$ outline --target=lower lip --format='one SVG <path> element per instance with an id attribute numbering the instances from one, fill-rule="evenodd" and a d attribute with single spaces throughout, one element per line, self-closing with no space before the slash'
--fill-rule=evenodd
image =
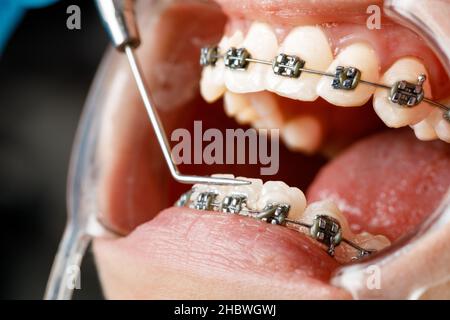
<path id="1" fill-rule="evenodd" d="M 142 283 L 134 284 L 129 278 L 124 282 L 133 286 L 149 288 L 169 283 L 172 287 L 170 296 L 180 294 L 185 296 L 179 298 L 233 298 L 239 290 L 239 297 L 246 297 L 254 299 L 307 298 L 349 298 L 347 293 L 328 284 L 331 275 L 340 265 L 312 240 L 305 235 L 286 228 L 243 217 L 227 214 L 197 211 L 184 208 L 170 208 L 159 213 L 157 217 L 139 227 L 125 238 L 114 240 L 96 239 L 95 250 L 99 259 L 117 253 L 127 258 L 127 265 L 132 267 L 141 279 L 145 279 L 145 287 Z M 163 298 L 165 290 L 156 290 L 147 298 Z M 121 272 L 120 276 L 126 277 L 125 273 Z"/>

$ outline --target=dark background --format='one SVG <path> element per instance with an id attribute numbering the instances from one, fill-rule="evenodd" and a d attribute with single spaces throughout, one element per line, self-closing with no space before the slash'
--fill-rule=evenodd
<path id="1" fill-rule="evenodd" d="M 42 299 L 51 266 L 66 220 L 65 194 L 66 190 L 66 178 L 72 143 L 81 111 L 91 83 L 108 42 L 107 37 L 96 14 L 93 1 L 73 1 L 60 1 L 52 6 L 28 11 L 0 58 L 0 210 L 2 230 L 0 237 L 0 299 Z M 80 290 L 75 293 L 74 299 L 97 299 L 102 297 L 91 252 L 88 250 L 82 269 Z M 66 29 L 67 7 L 76 3 L 81 9 L 81 30 L 70 30 Z"/>

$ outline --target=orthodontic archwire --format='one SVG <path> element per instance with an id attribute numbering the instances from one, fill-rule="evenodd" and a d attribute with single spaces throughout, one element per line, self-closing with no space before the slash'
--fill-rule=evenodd
<path id="1" fill-rule="evenodd" d="M 144 78 L 142 70 L 134 51 L 141 44 L 134 11 L 134 0 L 95 0 L 96 4 L 104 25 L 110 36 L 112 43 L 116 49 L 126 54 L 130 67 L 138 89 L 159 144 L 165 160 L 172 176 L 176 181 L 186 184 L 195 184 L 197 183 L 215 185 L 250 185 L 250 181 L 228 178 L 205 176 L 185 175 L 180 173 L 171 155 L 171 148 L 162 123 L 159 116 L 150 91 Z"/>
<path id="2" fill-rule="evenodd" d="M 338 220 L 330 216 L 324 214 L 315 216 L 312 223 L 292 220 L 287 217 L 290 209 L 290 205 L 285 203 L 268 202 L 262 210 L 256 210 L 248 207 L 247 202 L 247 196 L 240 193 L 234 193 L 224 196 L 220 202 L 218 199 L 219 194 L 214 191 L 206 191 L 198 192 L 197 196 L 192 198 L 197 189 L 193 188 L 183 194 L 175 204 L 178 207 L 187 207 L 197 210 L 218 212 L 234 214 L 241 216 L 248 217 L 263 221 L 271 224 L 283 226 L 296 231 L 305 233 L 326 247 L 326 251 L 330 256 L 334 257 L 336 247 L 343 243 L 351 247 L 356 251 L 356 255 L 351 260 L 356 260 L 368 256 L 376 252 L 376 250 L 363 248 L 350 240 L 343 237 L 342 229 Z"/>
<path id="3" fill-rule="evenodd" d="M 280 53 L 272 60 L 265 60 L 254 58 L 247 49 L 231 47 L 223 53 L 220 52 L 218 46 L 201 47 L 200 58 L 200 65 L 203 67 L 209 66 L 214 67 L 219 59 L 223 59 L 225 65 L 228 69 L 237 70 L 246 70 L 250 63 L 256 63 L 271 66 L 274 74 L 289 78 L 299 78 L 303 72 L 320 76 L 325 76 L 333 79 L 331 85 L 334 89 L 341 90 L 354 90 L 359 84 L 363 84 L 379 88 L 382 88 L 390 91 L 389 100 L 401 107 L 414 107 L 423 101 L 442 110 L 444 119 L 450 122 L 450 107 L 426 97 L 423 88 L 423 84 L 426 80 L 425 74 L 418 74 L 417 83 L 412 83 L 405 80 L 397 81 L 391 86 L 361 79 L 361 71 L 355 67 L 349 66 L 338 66 L 334 73 L 305 68 L 306 61 L 297 56 Z"/>

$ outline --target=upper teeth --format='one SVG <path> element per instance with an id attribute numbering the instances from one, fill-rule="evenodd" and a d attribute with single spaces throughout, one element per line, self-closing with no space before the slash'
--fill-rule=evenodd
<path id="1" fill-rule="evenodd" d="M 200 85 L 203 97 L 210 102 L 218 99 L 227 91 L 241 94 L 267 90 L 289 98 L 307 101 L 313 101 L 320 96 L 331 103 L 340 106 L 361 106 L 374 95 L 373 103 L 375 111 L 389 127 L 412 126 L 427 118 L 433 108 L 427 103 L 421 103 L 413 108 L 401 108 L 398 103 L 390 101 L 390 90 L 365 84 L 356 86 L 353 90 L 337 90 L 332 86 L 333 78 L 302 72 L 300 77 L 296 78 L 289 77 L 291 70 L 281 77 L 276 70 L 259 63 L 250 63 L 244 72 L 225 68 L 223 63 L 217 63 L 216 66 L 208 66 L 204 68 Z M 354 43 L 343 49 L 334 59 L 327 38 L 319 26 L 304 26 L 295 28 L 287 35 L 282 44 L 278 44 L 276 35 L 271 26 L 261 23 L 255 22 L 251 26 L 246 36 L 239 30 L 230 37 L 224 36 L 219 46 L 221 51 L 226 51 L 229 47 L 245 48 L 252 58 L 264 61 L 271 61 L 280 53 L 293 57 L 298 57 L 306 62 L 304 68 L 335 74 L 339 67 L 354 67 L 361 72 L 363 80 L 367 82 L 393 84 L 397 81 L 404 80 L 416 84 L 418 74 L 428 75 L 424 65 L 415 58 L 401 58 L 390 67 L 380 78 L 378 57 L 374 49 L 368 43 Z M 429 124 L 421 123 L 415 130 L 417 137 L 423 139 L 440 138 L 449 136 L 447 125 L 443 125 L 438 121 L 425 121 Z M 260 125 L 262 117 L 246 108 L 245 115 L 234 114 L 240 118 L 239 122 Z M 314 142 L 291 147 L 299 150 L 311 152 L 316 150 L 318 144 Z M 431 126 L 435 132 L 439 126 L 440 134 L 425 134 L 423 129 Z M 423 91 L 430 94 L 430 86 L 427 80 L 423 85 Z M 297 135 L 284 140 L 293 141 L 300 141 Z M 232 103 L 228 102 L 227 109 L 233 109 Z"/>

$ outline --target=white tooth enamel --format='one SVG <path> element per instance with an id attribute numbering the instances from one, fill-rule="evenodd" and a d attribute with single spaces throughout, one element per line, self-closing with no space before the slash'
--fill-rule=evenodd
<path id="1" fill-rule="evenodd" d="M 264 184 L 259 197 L 257 208 L 261 210 L 268 204 L 272 203 L 289 204 L 290 208 L 288 215 L 289 218 L 293 220 L 298 220 L 303 213 L 306 206 L 306 199 L 303 193 L 300 189 L 294 187 L 290 187 L 282 181 L 269 181 Z"/>
<path id="2" fill-rule="evenodd" d="M 286 146 L 293 151 L 299 151 L 307 153 L 313 153 L 317 151 L 321 144 L 323 137 L 323 130 L 321 124 L 317 118 L 310 116 L 300 116 L 286 123 L 281 131 L 281 135 Z"/>
<path id="3" fill-rule="evenodd" d="M 281 128 L 283 121 L 282 116 L 279 110 L 276 98 L 271 94 L 265 91 L 263 92 L 243 94 L 239 94 L 228 91 L 226 91 L 224 95 L 224 107 L 226 114 L 230 117 L 234 117 L 239 124 L 250 124 L 255 128 L 266 128 L 264 129 Z"/>
<path id="4" fill-rule="evenodd" d="M 272 129 L 278 129 L 282 127 L 283 121 L 282 115 L 279 108 L 277 100 L 274 95 L 266 91 L 255 94 L 249 94 L 249 101 L 251 106 L 255 111 L 258 116 L 257 120 L 252 123 L 253 127 L 257 128 Z"/>
<path id="5" fill-rule="evenodd" d="M 360 232 L 362 233 L 356 235 L 352 240 L 355 243 L 361 247 L 365 249 L 371 249 L 379 251 L 391 245 L 391 244 L 390 240 L 386 237 L 382 235 L 373 235 L 367 232 Z"/>
<path id="6" fill-rule="evenodd" d="M 277 53 L 282 53 L 297 56 L 306 62 L 305 68 L 320 70 L 325 70 L 331 64 L 333 57 L 332 52 L 326 36 L 320 27 L 310 26 L 302 26 L 293 29 L 286 37 L 279 49 Z M 315 101 L 318 97 L 316 88 L 320 79 L 317 75 L 302 73 L 300 77 L 296 79 L 279 76 L 274 74 L 270 66 L 267 75 L 267 86 L 268 90 L 275 92 L 280 95 L 294 99 L 309 101 Z"/>
<path id="7" fill-rule="evenodd" d="M 416 124 L 411 126 L 414 130 L 416 137 L 421 140 L 427 141 L 431 140 L 438 139 L 450 143 L 450 123 L 443 118 L 442 110 L 435 108 L 429 114 L 425 119 Z M 447 105 L 447 103 L 443 102 L 445 103 L 442 104 Z"/>
<path id="8" fill-rule="evenodd" d="M 249 108 L 245 108 L 238 112 L 235 116 L 236 122 L 242 125 L 249 125 L 258 120 L 258 115 L 255 110 L 251 107 L 247 107 Z"/>
<path id="9" fill-rule="evenodd" d="M 237 48 L 242 47 L 247 49 L 253 58 L 265 60 L 272 60 L 276 53 L 278 46 L 276 35 L 270 26 L 266 24 L 255 22 L 251 26 L 244 41 L 234 46 Z M 267 69 L 268 66 L 251 62 L 245 71 L 225 69 L 225 84 L 228 90 L 238 93 L 255 92 L 264 90 L 266 86 L 265 81 Z"/>
<path id="10" fill-rule="evenodd" d="M 237 177 L 237 179 L 247 180 L 253 182 L 250 185 L 238 186 L 232 188 L 232 192 L 239 194 L 244 194 L 247 198 L 247 207 L 251 209 L 257 208 L 258 200 L 260 194 L 263 187 L 263 182 L 261 179 L 257 179 L 242 177 Z"/>
<path id="11" fill-rule="evenodd" d="M 384 235 L 373 235 L 367 232 L 363 232 L 355 235 L 350 228 L 347 220 L 343 214 L 338 208 L 334 202 L 330 200 L 324 200 L 312 203 L 307 207 L 301 219 L 306 222 L 311 224 L 316 216 L 317 215 L 327 215 L 339 221 L 342 230 L 342 234 L 344 238 L 353 242 L 359 246 L 365 249 L 381 250 L 391 245 L 390 241 Z M 336 249 L 336 259 L 341 262 L 346 262 L 351 261 L 354 256 L 355 258 L 355 249 L 345 244 L 340 244 Z"/>
<path id="12" fill-rule="evenodd" d="M 425 141 L 429 141 L 434 140 L 438 138 L 437 134 L 434 128 L 434 123 L 433 119 L 430 114 L 428 117 L 416 124 L 411 126 L 413 129 L 416 136 L 419 140 Z"/>
<path id="13" fill-rule="evenodd" d="M 373 106 L 375 111 L 387 126 L 395 128 L 416 124 L 425 118 L 432 110 L 430 105 L 424 102 L 411 108 L 406 107 L 402 107 L 397 104 L 393 103 L 389 100 L 390 90 L 379 88 L 374 92 Z M 389 85 L 393 85 L 396 81 L 405 80 L 409 82 L 416 83 L 419 74 L 425 74 L 428 78 L 428 74 L 425 67 L 420 61 L 415 58 L 403 58 L 396 61 L 384 74 L 380 80 L 381 83 Z M 423 85 L 426 97 L 431 97 L 431 92 L 428 79 Z"/>
<path id="14" fill-rule="evenodd" d="M 343 49 L 338 55 L 328 68 L 327 72 L 334 74 L 337 66 L 358 68 L 361 72 L 361 79 L 372 82 L 378 82 L 379 78 L 379 64 L 378 57 L 374 49 L 366 43 L 355 43 Z M 354 90 L 350 90 L 334 89 L 331 85 L 332 81 L 331 77 L 322 76 L 317 87 L 317 93 L 323 98 L 334 105 L 343 106 L 360 106 L 364 104 L 369 100 L 375 89 L 371 86 L 365 85 L 360 83 Z"/>
<path id="15" fill-rule="evenodd" d="M 224 95 L 224 109 L 226 113 L 229 117 L 233 117 L 235 116 L 242 111 L 248 108 L 250 108 L 249 100 L 247 98 L 244 94 L 239 94 L 233 93 L 229 91 L 226 91 Z"/>
<path id="16" fill-rule="evenodd" d="M 222 60 L 218 60 L 215 66 L 208 66 L 203 68 L 200 83 L 200 92 L 202 96 L 207 102 L 211 103 L 215 101 L 221 97 L 225 92 L 226 88 L 224 79 L 225 75 L 225 67 Z M 230 47 L 239 45 L 243 40 L 243 35 L 241 31 L 237 31 L 230 37 L 224 36 L 221 40 L 219 44 L 219 50 L 225 50 Z"/>
<path id="17" fill-rule="evenodd" d="M 303 221 L 307 223 L 311 224 L 317 215 L 325 215 L 329 216 L 338 220 L 341 226 L 342 230 L 343 237 L 349 239 L 355 237 L 350 228 L 347 220 L 343 214 L 334 202 L 330 200 L 324 200 L 320 201 L 314 202 L 308 205 L 302 217 Z"/>
<path id="18" fill-rule="evenodd" d="M 442 111 L 438 110 L 433 111 L 438 114 L 437 115 L 438 119 L 435 123 L 434 126 L 436 133 L 440 140 L 450 143 L 450 122 L 442 118 Z"/>
<path id="19" fill-rule="evenodd" d="M 217 201 L 222 201 L 225 196 L 231 193 L 233 187 L 231 186 L 212 185 L 200 184 L 195 184 L 193 187 L 194 191 L 191 196 L 191 200 L 196 200 L 199 194 L 203 192 L 215 192 L 219 195 L 216 197 Z M 214 174 L 211 176 L 216 177 L 229 178 L 233 179 L 235 175 L 229 174 Z"/>

